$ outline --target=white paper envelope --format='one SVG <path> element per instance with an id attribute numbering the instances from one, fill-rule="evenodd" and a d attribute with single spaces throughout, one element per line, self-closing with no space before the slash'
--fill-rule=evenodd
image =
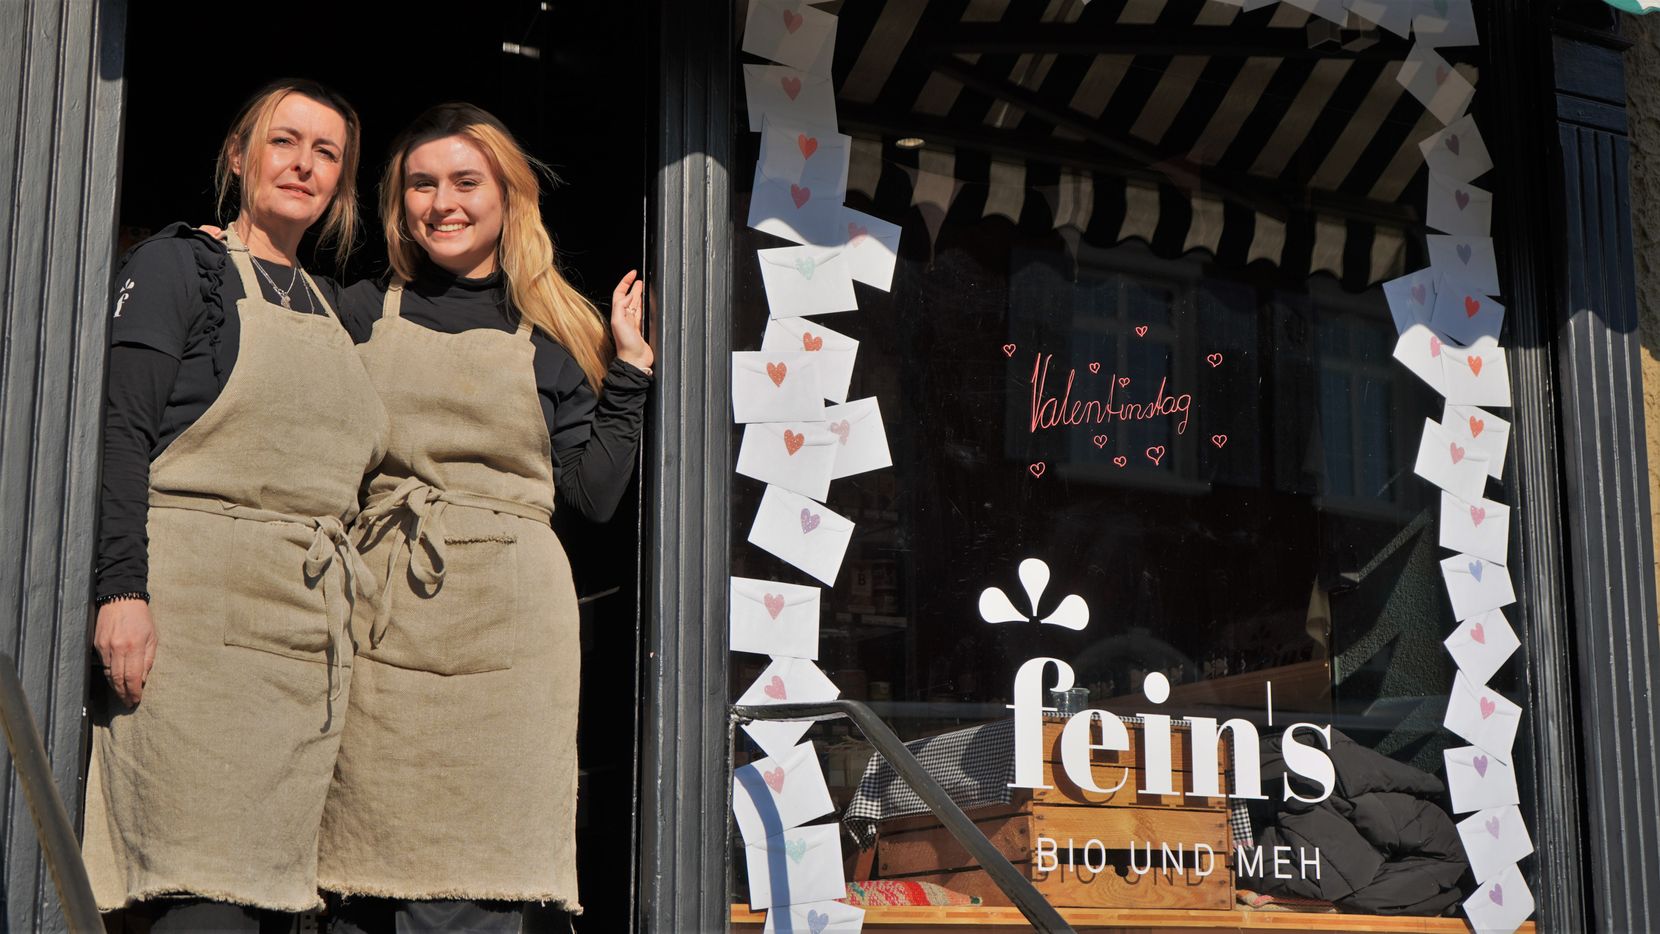
<path id="1" fill-rule="evenodd" d="M 842 405 L 828 407 L 825 412 L 829 431 L 838 437 L 838 449 L 833 478 L 838 479 L 873 470 L 889 467 L 892 462 L 877 397 L 869 397 Z"/>
<path id="2" fill-rule="evenodd" d="M 1440 546 L 1453 551 L 1468 553 L 1499 565 L 1507 565 L 1508 537 L 1510 510 L 1506 504 L 1483 498 L 1466 500 L 1444 491 L 1441 498 L 1441 512 L 1438 527 Z"/>
<path id="3" fill-rule="evenodd" d="M 748 537 L 748 541 L 833 587 L 854 528 L 852 521 L 805 497 L 770 484 L 765 491 Z"/>
<path id="4" fill-rule="evenodd" d="M 1504 567 L 1470 555 L 1460 554 L 1441 560 L 1441 568 L 1455 618 L 1461 620 L 1513 604 L 1516 599 L 1508 570 Z"/>
<path id="5" fill-rule="evenodd" d="M 1431 324 L 1433 330 L 1457 344 L 1471 345 L 1485 337 L 1496 339 L 1501 331 L 1505 314 L 1504 306 L 1476 288 L 1455 280 L 1445 280 L 1440 283 Z"/>
<path id="6" fill-rule="evenodd" d="M 1436 300 L 1437 285 L 1435 271 L 1431 268 L 1425 268 L 1384 283 L 1382 288 L 1398 333 L 1403 333 L 1415 324 L 1427 325 L 1431 323 Z"/>
<path id="7" fill-rule="evenodd" d="M 739 577 L 731 577 L 729 600 L 729 638 L 731 650 L 783 657 L 814 659 L 818 657 L 821 588 L 809 586 Z"/>
<path id="8" fill-rule="evenodd" d="M 859 342 L 855 339 L 806 318 L 770 318 L 764 333 L 761 347 L 762 351 L 799 351 L 817 354 L 820 387 L 826 399 L 838 403 L 845 402 L 855 363 Z"/>
<path id="9" fill-rule="evenodd" d="M 1420 143 L 1420 148 L 1430 169 L 1455 181 L 1468 182 L 1478 178 L 1493 168 L 1493 162 L 1473 116 L 1466 115 Z"/>
<path id="10" fill-rule="evenodd" d="M 829 824 L 801 827 L 768 837 L 762 844 L 745 846 L 749 886 L 749 903 L 752 911 L 798 903 L 832 900 L 846 897 L 839 825 Z"/>
<path id="11" fill-rule="evenodd" d="M 1429 178 L 1426 222 L 1429 226 L 1450 235 L 1484 237 L 1491 235 L 1492 193 L 1432 171 Z"/>
<path id="12" fill-rule="evenodd" d="M 1426 235 L 1426 243 L 1431 263 L 1444 280 L 1462 282 L 1489 295 L 1499 295 L 1500 288 L 1492 238 L 1479 236 L 1432 235 Z"/>
<path id="13" fill-rule="evenodd" d="M 1535 848 L 1519 808 L 1512 805 L 1479 811 L 1458 823 L 1457 828 L 1476 881 L 1481 883 L 1494 879 L 1521 859 L 1533 853 Z"/>
<path id="14" fill-rule="evenodd" d="M 771 318 L 797 317 L 856 310 L 857 305 L 845 249 L 841 247 L 800 246 L 757 250 Z"/>
<path id="15" fill-rule="evenodd" d="M 1443 724 L 1447 729 L 1491 755 L 1500 762 L 1511 763 L 1514 739 L 1521 720 L 1522 711 L 1520 707 L 1490 688 L 1474 683 L 1461 671 L 1456 673 Z"/>
<path id="16" fill-rule="evenodd" d="M 735 821 L 746 844 L 762 844 L 769 837 L 802 825 L 835 809 L 813 743 L 807 742 L 798 745 L 781 756 L 765 758 L 734 770 L 733 809 Z"/>
<path id="17" fill-rule="evenodd" d="M 1444 394 L 1447 402 L 1468 405 L 1508 407 L 1512 405 L 1506 353 L 1493 338 L 1481 338 L 1467 348 L 1445 347 L 1441 355 L 1445 380 Z"/>
<path id="18" fill-rule="evenodd" d="M 814 422 L 823 420 L 824 404 L 818 376 L 816 355 L 804 352 L 740 352 L 732 353 L 732 398 L 735 422 Z"/>
<path id="19" fill-rule="evenodd" d="M 838 18 L 805 3 L 792 0 L 752 0 L 745 23 L 742 51 L 818 76 L 830 77 Z"/>
<path id="20" fill-rule="evenodd" d="M 746 425 L 735 469 L 738 474 L 767 482 L 821 501 L 827 497 L 841 444 L 838 435 L 832 434 L 827 421 L 803 422 L 754 423 Z"/>
<path id="21" fill-rule="evenodd" d="M 845 237 L 841 220 L 842 206 L 840 198 L 821 188 L 817 189 L 788 180 L 768 177 L 758 162 L 746 222 L 749 227 L 798 243 L 823 247 L 839 245 Z"/>
<path id="22" fill-rule="evenodd" d="M 812 661 L 798 658 L 775 658 L 738 700 L 738 705 L 753 706 L 800 702 L 808 703 L 832 700 L 839 696 L 839 690 Z M 812 727 L 812 721 L 754 721 L 743 725 L 744 730 L 768 756 L 779 757 L 788 753 Z"/>
<path id="23" fill-rule="evenodd" d="M 1510 432 L 1509 422 L 1475 406 L 1447 404 L 1441 424 L 1461 443 L 1471 450 L 1487 457 L 1489 474 L 1493 479 L 1502 479 Z"/>
<path id="24" fill-rule="evenodd" d="M 820 127 L 833 131 L 838 127 L 832 79 L 785 66 L 753 64 L 745 64 L 743 68 L 749 130 L 760 132 L 766 119 L 807 127 Z"/>
<path id="25" fill-rule="evenodd" d="M 1462 905 L 1475 934 L 1512 934 L 1535 912 L 1535 900 L 1520 870 L 1513 862 L 1490 882 L 1483 883 Z"/>
<path id="26" fill-rule="evenodd" d="M 1411 29 L 1412 9 L 1410 5 L 1402 0 L 1348 0 L 1347 5 L 1349 10 L 1361 19 L 1375 24 L 1403 38 L 1408 38 Z"/>
<path id="27" fill-rule="evenodd" d="M 1439 393 L 1445 394 L 1445 367 L 1441 358 L 1445 348 L 1444 342 L 1425 324 L 1413 324 L 1400 334 L 1392 356 Z"/>
<path id="28" fill-rule="evenodd" d="M 1470 0 L 1419 0 L 1413 20 L 1413 36 L 1425 45 L 1436 48 L 1447 48 L 1480 45 L 1474 12 Z"/>
<path id="29" fill-rule="evenodd" d="M 864 909 L 834 901 L 795 904 L 773 909 L 767 913 L 763 934 L 860 934 L 865 913 Z"/>
<path id="30" fill-rule="evenodd" d="M 885 291 L 890 290 L 902 229 L 897 225 L 844 206 L 842 218 L 845 230 L 851 277 Z"/>
<path id="31" fill-rule="evenodd" d="M 1519 794 L 1513 769 L 1475 746 L 1447 748 L 1443 753 L 1448 786 L 1454 813 L 1463 813 L 1519 803 Z"/>
<path id="32" fill-rule="evenodd" d="M 1464 114 L 1475 91 L 1474 86 L 1429 46 L 1417 41 L 1399 69 L 1397 79 L 1428 111 L 1444 124 L 1449 124 Z"/>
<path id="33" fill-rule="evenodd" d="M 1439 487 L 1467 501 L 1479 500 L 1485 488 L 1488 475 L 1485 459 L 1456 440 L 1452 434 L 1431 420 L 1426 419 L 1414 470 L 1419 475 Z"/>
<path id="34" fill-rule="evenodd" d="M 768 119 L 763 124 L 759 165 L 767 178 L 784 180 L 813 188 L 815 200 L 840 204 L 845 196 L 851 153 L 851 137 L 832 130 Z M 846 237 L 834 241 L 839 245 Z"/>
<path id="35" fill-rule="evenodd" d="M 1485 684 L 1520 646 L 1519 640 L 1501 610 L 1494 610 L 1475 615 L 1463 621 L 1444 642 L 1448 652 L 1454 659 L 1460 670 L 1477 683 Z"/>

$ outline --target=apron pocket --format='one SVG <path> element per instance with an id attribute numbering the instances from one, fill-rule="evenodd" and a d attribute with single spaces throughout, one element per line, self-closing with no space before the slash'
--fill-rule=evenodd
<path id="1" fill-rule="evenodd" d="M 325 599 L 320 581 L 307 579 L 304 561 L 314 533 L 296 524 L 231 519 L 231 550 L 222 566 L 236 569 L 234 573 L 223 575 L 223 588 L 226 598 L 225 643 L 310 661 L 325 662 L 330 641 Z"/>
<path id="2" fill-rule="evenodd" d="M 361 655 L 383 664 L 446 675 L 470 674 L 510 669 L 518 649 L 521 621 L 514 522 L 522 521 L 481 509 L 450 507 L 444 515 L 445 576 L 437 589 L 429 590 L 411 575 L 391 587 L 391 619 L 378 646 L 359 645 Z"/>

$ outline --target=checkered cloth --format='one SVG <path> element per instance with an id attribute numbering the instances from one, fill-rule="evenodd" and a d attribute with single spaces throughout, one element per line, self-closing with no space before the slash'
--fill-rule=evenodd
<path id="1" fill-rule="evenodd" d="M 965 810 L 993 804 L 1008 804 L 1012 798 L 1009 783 L 1014 779 L 1013 720 L 1000 720 L 983 725 L 916 740 L 905 744 L 930 776 L 940 783 L 952 800 Z M 863 849 L 874 844 L 877 822 L 930 812 L 927 806 L 879 753 L 869 761 L 855 794 L 842 817 L 843 824 Z"/>
<path id="2" fill-rule="evenodd" d="M 917 740 L 904 744 L 928 774 L 942 786 L 952 800 L 965 810 L 1010 802 L 1014 767 L 1013 720 L 1002 720 Z M 931 810 L 879 753 L 870 759 L 856 791 L 842 817 L 843 825 L 862 849 L 874 845 L 877 822 L 926 813 Z M 1236 844 L 1253 845 L 1254 837 L 1246 803 L 1239 800 L 1231 801 L 1229 819 Z"/>

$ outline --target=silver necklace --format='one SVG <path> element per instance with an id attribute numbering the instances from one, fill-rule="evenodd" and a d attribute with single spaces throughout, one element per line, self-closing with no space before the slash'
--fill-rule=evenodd
<path id="1" fill-rule="evenodd" d="M 250 253 L 257 269 L 276 293 L 278 294 L 281 306 L 286 309 L 292 309 L 290 297 L 290 292 L 294 287 L 299 271 L 299 266 L 296 264 L 291 275 L 291 279 L 287 289 L 278 286 L 266 270 L 261 261 Z"/>

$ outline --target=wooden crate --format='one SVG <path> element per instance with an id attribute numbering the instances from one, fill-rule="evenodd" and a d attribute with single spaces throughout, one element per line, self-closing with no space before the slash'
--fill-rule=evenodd
<path id="1" fill-rule="evenodd" d="M 1121 767 L 1130 769 L 1123 789 L 1111 794 L 1084 791 L 1068 780 L 1059 763 L 1060 722 L 1045 722 L 1045 790 L 1011 789 L 1011 802 L 973 810 L 969 816 L 993 844 L 1056 907 L 1231 909 L 1234 889 L 1232 837 L 1226 797 L 1187 797 L 1194 784 L 1186 728 L 1177 727 L 1171 744 L 1176 795 L 1142 795 L 1140 725 L 1127 723 L 1132 741 L 1130 751 L 1094 753 L 1097 784 L 1117 784 Z M 873 868 L 875 877 L 939 884 L 960 893 L 980 896 L 986 905 L 1009 905 L 1008 899 L 961 844 L 930 814 L 879 823 Z M 1037 854 L 1039 837 L 1056 841 L 1058 867 L 1050 871 Z M 1219 758 L 1219 771 L 1226 773 L 1225 748 Z"/>

